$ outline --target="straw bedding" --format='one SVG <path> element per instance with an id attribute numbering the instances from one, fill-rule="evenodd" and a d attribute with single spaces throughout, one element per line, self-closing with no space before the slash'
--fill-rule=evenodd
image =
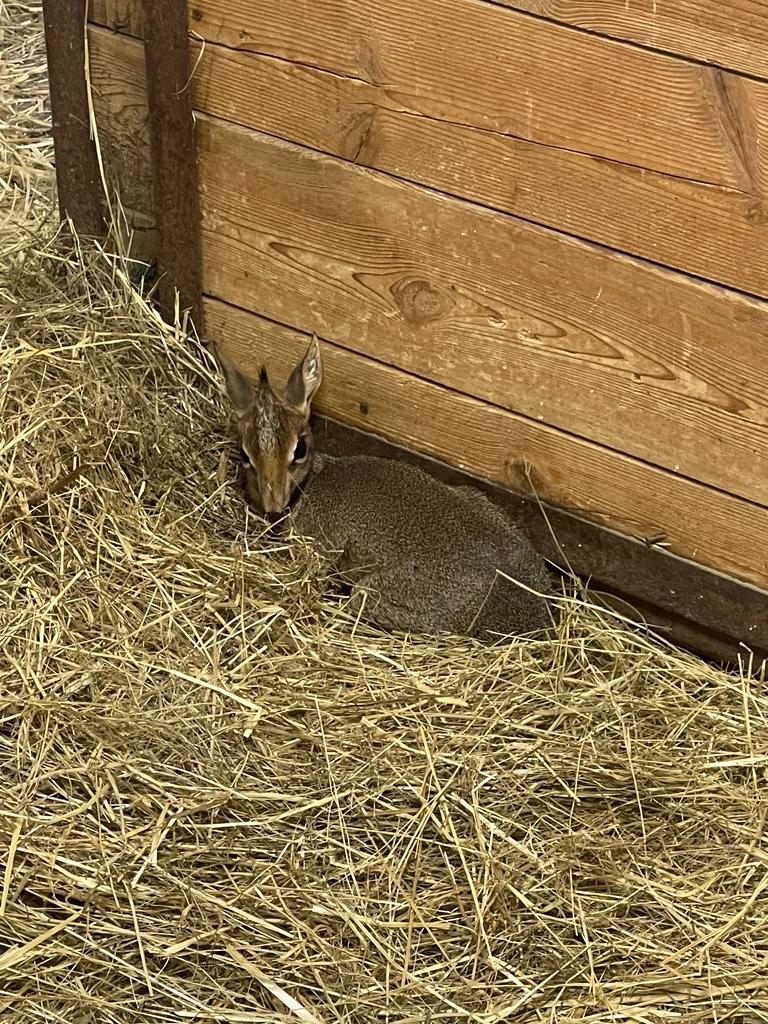
<path id="1" fill-rule="evenodd" d="M 331 1021 L 768 1021 L 768 846 L 765 841 L 768 690 L 758 670 L 727 674 L 582 605 L 569 607 L 555 641 L 499 646 L 388 637 L 355 622 L 322 565 L 302 545 L 268 539 L 237 493 L 226 408 L 206 354 L 163 323 L 130 285 L 124 261 L 61 247 L 46 224 L 51 198 L 50 145 L 39 137 L 44 89 L 37 11 L 14 3 L 1 14 L 4 88 L 2 303 L 0 385 L 0 1019 L 10 1022 Z"/>

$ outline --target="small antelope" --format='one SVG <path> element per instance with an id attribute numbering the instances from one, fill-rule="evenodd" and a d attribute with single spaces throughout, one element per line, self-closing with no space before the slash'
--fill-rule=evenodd
<path id="1" fill-rule="evenodd" d="M 315 337 L 305 355 L 292 372 L 282 393 L 272 387 L 263 367 L 256 385 L 219 357 L 229 395 L 237 414 L 247 497 L 267 517 L 283 516 L 293 501 L 291 519 L 296 532 L 312 540 L 330 558 L 351 588 L 353 605 L 380 628 L 435 635 L 444 632 L 485 637 L 528 633 L 553 625 L 547 597 L 552 591 L 552 579 L 528 540 L 497 506 L 474 488 L 448 486 L 405 462 L 364 456 L 336 457 L 315 453 L 309 420 L 311 402 L 322 380 L 321 354 Z"/>

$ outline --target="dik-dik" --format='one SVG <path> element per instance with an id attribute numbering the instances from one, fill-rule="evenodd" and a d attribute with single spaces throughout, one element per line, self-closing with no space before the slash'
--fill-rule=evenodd
<path id="1" fill-rule="evenodd" d="M 331 559 L 352 590 L 353 601 L 366 617 L 384 629 L 430 634 L 445 632 L 478 636 L 521 634 L 544 629 L 553 623 L 546 596 L 553 586 L 545 564 L 519 529 L 482 493 L 470 487 L 452 487 L 401 461 L 363 456 L 335 457 L 315 452 L 309 420 L 311 402 L 322 380 L 321 354 L 315 338 L 290 376 L 284 391 L 274 390 L 263 367 L 256 385 L 220 358 L 228 392 L 236 410 L 248 499 L 269 517 L 282 516 L 290 509 L 294 530 L 313 541 Z"/>

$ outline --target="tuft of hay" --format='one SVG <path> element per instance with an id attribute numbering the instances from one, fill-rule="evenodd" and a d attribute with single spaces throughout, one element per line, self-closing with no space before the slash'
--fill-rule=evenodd
<path id="1" fill-rule="evenodd" d="M 1 0 L 0 5 L 0 253 L 0 259 L 7 258 L 21 234 L 48 218 L 53 205 L 53 153 L 48 106 L 47 72 L 44 41 L 42 36 L 40 3 L 29 3 L 22 0 Z M 0 261 L 0 274 L 4 265 Z"/>
<path id="2" fill-rule="evenodd" d="M 227 413 L 207 353 L 164 324 L 130 283 L 125 263 L 94 252 L 67 252 L 43 231 L 37 204 L 27 227 L 16 226 L 4 240 L 0 352 L 0 1019 L 11 1024 L 159 1021 L 270 1022 L 626 1022 L 768 1020 L 767 687 L 759 672 L 725 673 L 582 604 L 568 606 L 556 640 L 488 647 L 466 640 L 425 641 L 386 636 L 351 620 L 320 563 L 303 547 L 267 539 L 236 489 Z"/>

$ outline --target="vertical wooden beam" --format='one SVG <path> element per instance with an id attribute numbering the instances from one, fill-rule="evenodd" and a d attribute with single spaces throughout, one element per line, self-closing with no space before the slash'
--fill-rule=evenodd
<path id="1" fill-rule="evenodd" d="M 186 0 L 143 0 L 144 36 L 151 153 L 153 173 L 157 235 L 158 292 L 162 314 L 172 320 L 177 290 L 181 310 L 188 310 L 199 335 L 203 332 L 200 215 L 194 124 L 190 82 L 191 70 Z"/>
<path id="2" fill-rule="evenodd" d="M 97 152 L 90 130 L 88 92 L 85 71 L 85 33 L 87 0 L 43 0 L 43 11 L 59 207 L 61 218 L 70 217 L 77 233 L 84 236 L 99 236 L 104 234 L 103 195 Z"/>

